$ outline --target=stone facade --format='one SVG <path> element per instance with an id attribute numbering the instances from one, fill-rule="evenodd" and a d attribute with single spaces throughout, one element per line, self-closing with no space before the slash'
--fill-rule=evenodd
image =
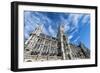
<path id="1" fill-rule="evenodd" d="M 90 50 L 85 47 L 84 44 L 80 43 L 80 44 L 81 45 L 77 46 L 73 44 L 69 43 L 68 37 L 66 35 L 65 37 L 64 30 L 64 25 L 59 26 L 57 37 L 54 37 L 46 35 L 42 33 L 42 26 L 38 25 L 36 29 L 31 33 L 29 38 L 28 39 L 27 41 L 26 39 L 24 46 L 25 44 L 24 49 L 24 61 L 27 62 L 38 61 L 53 60 L 68 60 L 81 59 L 85 59 L 90 58 Z"/>

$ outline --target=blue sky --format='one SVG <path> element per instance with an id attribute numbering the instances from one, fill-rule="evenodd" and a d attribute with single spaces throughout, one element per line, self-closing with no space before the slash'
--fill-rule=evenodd
<path id="1" fill-rule="evenodd" d="M 67 35 L 70 42 L 74 44 L 78 44 L 80 42 L 84 43 L 87 48 L 90 48 L 90 16 L 89 14 L 79 13 L 69 13 L 65 12 L 67 13 L 58 12 L 60 13 L 56 12 L 45 12 L 29 11 L 24 11 L 24 35 L 25 39 L 28 39 L 29 38 L 29 34 L 33 31 L 34 31 L 34 30 L 37 25 L 35 24 L 43 25 L 43 33 L 44 33 L 51 36 L 56 37 L 58 31 L 58 27 L 63 23 L 65 27 L 64 26 L 65 30 L 65 35 Z"/>

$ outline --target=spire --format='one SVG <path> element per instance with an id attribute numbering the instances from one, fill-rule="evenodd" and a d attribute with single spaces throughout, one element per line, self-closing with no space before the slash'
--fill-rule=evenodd
<path id="1" fill-rule="evenodd" d="M 64 24 L 61 24 L 60 27 L 60 32 L 64 33 Z"/>

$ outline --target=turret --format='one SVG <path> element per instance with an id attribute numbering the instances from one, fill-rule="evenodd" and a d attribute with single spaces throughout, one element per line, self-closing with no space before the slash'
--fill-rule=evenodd
<path id="1" fill-rule="evenodd" d="M 42 29 L 43 27 L 41 25 L 37 24 L 37 26 L 33 32 L 31 34 L 29 38 L 25 43 L 26 45 L 28 43 L 34 34 L 38 36 L 40 35 L 41 32 L 42 34 Z"/>

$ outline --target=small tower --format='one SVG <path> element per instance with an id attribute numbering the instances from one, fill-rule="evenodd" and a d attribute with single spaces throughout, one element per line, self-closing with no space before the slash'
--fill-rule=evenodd
<path id="1" fill-rule="evenodd" d="M 36 29 L 33 31 L 28 39 L 27 41 L 26 39 L 25 46 L 26 44 L 25 48 L 26 52 L 27 50 L 31 52 L 33 49 L 33 48 L 36 44 L 39 38 L 37 36 L 41 35 L 39 34 L 43 32 L 42 31 L 41 25 L 37 25 Z"/>
<path id="2" fill-rule="evenodd" d="M 34 31 L 33 31 L 28 39 L 25 43 L 25 44 L 29 44 L 28 43 L 32 38 L 32 37 L 34 34 L 38 36 L 39 36 L 42 31 L 42 29 L 41 25 L 37 24 L 37 26 Z"/>

